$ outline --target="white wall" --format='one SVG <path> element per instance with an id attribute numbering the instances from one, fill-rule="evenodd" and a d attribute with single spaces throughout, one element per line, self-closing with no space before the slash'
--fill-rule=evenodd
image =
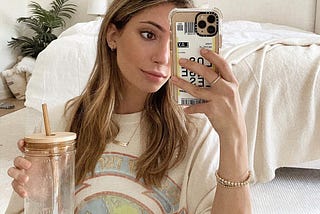
<path id="1" fill-rule="evenodd" d="M 11 1 L 4 0 L 0 0 L 1 7 L 0 8 L 0 72 L 10 68 L 15 64 L 17 55 L 12 49 L 7 46 L 7 42 L 11 40 L 11 37 L 15 37 L 20 36 L 23 30 L 20 25 L 16 24 L 16 19 L 23 16 L 28 16 L 29 10 L 28 5 L 32 0 L 9 0 Z M 86 14 L 87 4 L 88 0 L 72 0 L 69 2 L 77 4 L 77 12 L 73 16 L 72 20 L 67 20 L 67 27 L 79 22 L 83 22 L 95 19 L 95 17 Z M 9 91 L 4 82 L 3 78 L 0 78 L 0 99 L 3 99 L 11 95 Z M 39 3 L 43 8 L 49 9 L 51 1 L 45 0 L 33 0 Z M 59 30 L 55 33 L 59 34 L 63 30 Z"/>
<path id="2" fill-rule="evenodd" d="M 320 34 L 320 0 L 317 0 L 317 4 L 316 15 L 315 32 L 319 34 Z"/>
<path id="3" fill-rule="evenodd" d="M 87 6 L 89 0 L 70 0 L 70 3 L 73 3 L 77 5 L 77 10 L 76 14 L 73 14 L 71 20 L 66 20 L 67 22 L 67 27 L 69 27 L 74 24 L 79 22 L 83 22 L 91 20 L 92 20 L 96 17 L 91 16 L 86 14 Z M 42 6 L 46 8 L 49 8 L 52 1 L 44 0 L 35 0 L 35 2 L 37 2 Z M 28 0 L 29 2 L 33 0 Z"/>
<path id="4" fill-rule="evenodd" d="M 315 17 L 317 0 L 252 0 L 215 0 L 216 6 L 222 10 L 222 12 L 226 18 L 225 20 L 238 20 L 238 19 L 255 21 L 260 22 L 267 22 L 284 25 L 290 26 L 313 32 L 315 29 Z"/>
<path id="5" fill-rule="evenodd" d="M 2 6 L 0 8 L 0 65 L 0 72 L 10 67 L 14 63 L 15 59 L 14 53 L 12 51 L 7 45 L 7 41 L 9 41 L 12 37 L 17 35 L 17 32 L 15 28 L 16 18 L 21 16 L 25 16 L 27 11 L 26 12 L 27 4 L 27 0 L 12 0 L 8 1 L 4 0 L 0 0 Z M 5 84 L 3 79 L 1 77 L 0 86 L 0 99 L 9 96 L 10 94 Z"/>

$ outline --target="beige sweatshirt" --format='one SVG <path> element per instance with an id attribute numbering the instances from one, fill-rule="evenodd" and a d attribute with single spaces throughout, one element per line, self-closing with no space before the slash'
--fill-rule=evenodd
<path id="1" fill-rule="evenodd" d="M 120 123 L 120 132 L 116 139 L 122 142 L 126 142 L 130 141 L 127 147 L 114 144 L 108 144 L 106 149 L 97 164 L 94 176 L 89 177 L 80 185 L 76 187 L 75 202 L 75 213 L 85 214 L 90 213 L 98 214 L 103 213 L 180 213 L 210 213 L 211 208 L 214 197 L 216 182 L 214 173 L 218 166 L 219 156 L 219 139 L 217 134 L 206 117 L 201 114 L 195 114 L 193 119 L 198 131 L 194 130 L 190 133 L 190 138 L 187 154 L 184 160 L 177 166 L 169 171 L 163 180 L 160 188 L 147 188 L 144 184 L 142 180 L 136 180 L 136 174 L 134 168 L 138 156 L 142 153 L 143 149 L 140 142 L 141 132 L 139 124 L 140 122 L 141 113 L 123 115 L 115 115 L 116 120 Z M 23 211 L 23 199 L 13 193 L 6 214 L 15 214 Z"/>

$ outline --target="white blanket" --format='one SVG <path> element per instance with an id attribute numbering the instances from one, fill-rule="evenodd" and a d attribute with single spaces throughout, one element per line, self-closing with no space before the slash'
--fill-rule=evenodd
<path id="1" fill-rule="evenodd" d="M 314 160 L 320 159 L 320 40 L 320 36 L 313 39 L 290 39 L 272 40 L 264 42 L 258 42 L 240 45 L 229 49 L 223 50 L 222 54 L 230 64 L 240 84 L 240 91 L 246 118 L 248 132 L 249 154 L 251 168 L 254 174 L 254 180 L 257 182 L 265 182 L 274 178 L 274 170 L 279 167 L 284 166 L 290 166 Z"/>

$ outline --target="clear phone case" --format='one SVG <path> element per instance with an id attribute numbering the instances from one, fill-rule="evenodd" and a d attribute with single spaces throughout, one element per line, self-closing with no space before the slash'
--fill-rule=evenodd
<path id="1" fill-rule="evenodd" d="M 169 16 L 171 29 L 171 47 L 172 69 L 173 75 L 180 77 L 199 87 L 211 87 L 204 78 L 189 70 L 180 66 L 178 62 L 180 58 L 186 58 L 192 60 L 210 67 L 214 70 L 216 68 L 200 55 L 200 49 L 205 48 L 213 51 L 219 53 L 221 45 L 221 29 L 222 17 L 221 12 L 217 9 L 206 9 L 185 8 L 181 9 L 175 9 L 171 11 Z M 191 105 L 205 102 L 204 100 L 198 99 L 192 96 L 185 91 L 174 86 L 174 96 L 179 105 Z"/>

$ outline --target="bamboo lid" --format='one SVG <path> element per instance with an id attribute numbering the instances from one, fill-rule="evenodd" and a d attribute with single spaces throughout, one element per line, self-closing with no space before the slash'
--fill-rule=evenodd
<path id="1" fill-rule="evenodd" d="M 44 133 L 36 133 L 29 136 L 26 136 L 24 139 L 26 143 L 52 143 L 52 144 L 56 143 L 60 143 L 64 142 L 73 141 L 76 139 L 76 133 L 70 132 L 57 132 L 55 133 L 51 133 L 50 136 L 48 136 Z"/>

